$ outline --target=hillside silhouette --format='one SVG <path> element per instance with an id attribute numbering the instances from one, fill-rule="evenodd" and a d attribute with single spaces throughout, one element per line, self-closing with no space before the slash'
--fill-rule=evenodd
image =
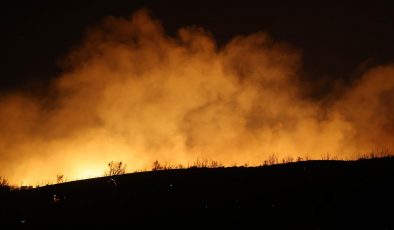
<path id="1" fill-rule="evenodd" d="M 112 176 L 64 183 L 25 190 L 0 193 L 0 223 L 21 225 L 44 224 L 126 224 L 130 226 L 195 227 L 210 228 L 214 226 L 225 227 L 257 227 L 263 229 L 293 228 L 314 229 L 338 229 L 349 228 L 394 229 L 394 200 L 393 196 L 394 158 L 383 158 L 353 161 L 310 161 L 255 167 L 203 168 L 161 170 Z"/>

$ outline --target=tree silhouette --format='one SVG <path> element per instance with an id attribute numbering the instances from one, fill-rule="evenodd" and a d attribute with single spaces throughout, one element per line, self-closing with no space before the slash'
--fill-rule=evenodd
<path id="1" fill-rule="evenodd" d="M 108 163 L 108 167 L 109 167 L 108 171 L 106 171 L 104 172 L 104 176 L 108 176 L 119 175 L 124 174 L 126 170 L 126 166 L 122 161 L 116 162 L 112 161 Z"/>

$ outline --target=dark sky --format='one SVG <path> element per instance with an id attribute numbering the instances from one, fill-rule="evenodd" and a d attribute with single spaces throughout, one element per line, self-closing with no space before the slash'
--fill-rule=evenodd
<path id="1" fill-rule="evenodd" d="M 387 63 L 394 60 L 394 1 L 370 1 L 338 3 L 317 1 L 313 3 L 297 1 L 193 1 L 152 1 L 130 0 L 94 1 L 46 1 L 42 0 L 28 1 L 16 1 L 1 2 L 0 24 L 1 28 L 0 45 L 1 56 L 0 61 L 0 94 L 13 90 L 40 89 L 61 71 L 56 62 L 74 46 L 78 45 L 86 28 L 97 24 L 106 16 L 122 16 L 126 17 L 139 8 L 146 7 L 151 10 L 153 16 L 161 20 L 168 33 L 173 34 L 179 27 L 191 25 L 202 26 L 212 33 L 220 45 L 237 35 L 264 31 L 269 33 L 274 40 L 285 41 L 303 50 L 303 74 L 311 81 L 317 82 L 323 79 L 330 81 L 335 79 L 350 80 L 361 67 Z"/>

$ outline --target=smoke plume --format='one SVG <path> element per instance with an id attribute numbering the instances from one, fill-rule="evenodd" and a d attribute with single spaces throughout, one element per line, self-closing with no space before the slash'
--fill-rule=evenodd
<path id="1" fill-rule="evenodd" d="M 0 174 L 13 182 L 35 184 L 55 179 L 56 174 L 64 174 L 69 180 L 100 175 L 109 161 L 124 161 L 128 166 L 128 171 L 149 169 L 154 160 L 186 164 L 202 158 L 218 160 L 227 165 L 238 163 L 260 164 L 270 155 L 274 153 L 280 158 L 290 156 L 295 157 L 307 155 L 311 158 L 320 158 L 323 153 L 345 159 L 379 148 L 394 148 L 394 65 L 379 66 L 368 71 L 350 86 L 344 88 L 326 104 L 304 96 L 304 83 L 300 80 L 301 56 L 299 50 L 286 43 L 273 41 L 267 34 L 263 33 L 235 37 L 228 44 L 218 47 L 210 33 L 199 27 L 180 28 L 175 37 L 167 36 L 159 21 L 152 19 L 146 11 L 139 11 L 129 19 L 109 17 L 98 26 L 89 30 L 82 44 L 71 52 L 63 61 L 64 72 L 53 81 L 46 98 L 17 92 L 0 97 Z"/>

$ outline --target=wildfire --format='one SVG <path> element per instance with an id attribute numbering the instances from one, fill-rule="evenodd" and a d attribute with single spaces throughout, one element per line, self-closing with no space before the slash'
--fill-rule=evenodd
<path id="1" fill-rule="evenodd" d="M 333 96 L 324 104 L 303 94 L 305 87 L 299 77 L 301 58 L 298 50 L 282 42 L 274 42 L 266 33 L 258 33 L 247 36 L 238 36 L 222 47 L 216 46 L 214 39 L 205 29 L 195 27 L 181 28 L 175 37 L 167 36 L 159 21 L 152 19 L 146 11 L 139 11 L 129 19 L 109 17 L 100 25 L 90 30 L 81 46 L 73 51 L 64 61 L 64 73 L 56 78 L 48 91 L 54 94 L 44 100 L 36 96 L 18 93 L 0 97 L 0 175 L 16 183 L 23 181 L 31 184 L 53 178 L 61 172 L 70 180 L 102 175 L 108 162 L 118 160 L 125 162 L 129 171 L 147 168 L 156 160 L 186 165 L 198 158 L 214 159 L 226 165 L 248 163 L 252 165 L 260 164 L 274 152 L 280 158 L 295 157 L 307 155 L 311 158 L 320 158 L 322 154 L 328 153 L 339 158 L 350 158 L 359 153 L 382 147 L 393 149 L 394 131 L 394 66 L 390 65 L 376 67 L 361 76 L 357 82 Z"/>

